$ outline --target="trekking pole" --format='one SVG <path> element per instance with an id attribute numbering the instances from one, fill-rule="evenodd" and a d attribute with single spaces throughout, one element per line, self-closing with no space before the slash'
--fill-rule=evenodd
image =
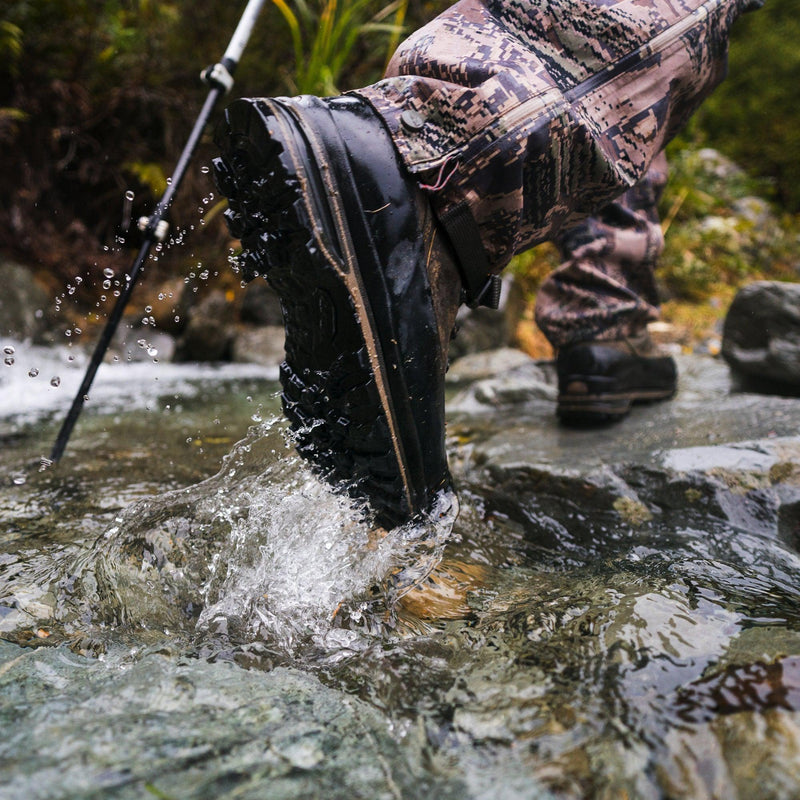
<path id="1" fill-rule="evenodd" d="M 167 234 L 169 225 L 164 217 L 170 206 L 186 172 L 207 123 L 218 101 L 233 85 L 233 74 L 240 59 L 265 0 L 249 0 L 221 61 L 205 69 L 201 75 L 202 79 L 209 87 L 208 95 L 176 165 L 166 190 L 150 216 L 140 218 L 138 225 L 143 232 L 144 240 L 122 288 L 93 353 L 82 382 L 51 451 L 50 461 L 54 463 L 61 458 L 75 424 L 81 411 L 92 383 L 129 300 L 139 273 L 154 243 L 163 241 Z"/>

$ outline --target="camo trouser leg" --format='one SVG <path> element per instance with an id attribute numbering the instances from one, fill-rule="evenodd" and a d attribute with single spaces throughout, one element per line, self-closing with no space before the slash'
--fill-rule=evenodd
<path id="1" fill-rule="evenodd" d="M 360 91 L 384 119 L 406 166 L 426 189 L 440 218 L 466 214 L 481 246 L 475 248 L 488 270 L 499 273 L 514 254 L 550 238 L 606 205 L 641 181 L 653 160 L 725 74 L 729 28 L 740 13 L 762 0 L 461 0 L 406 41 L 395 54 L 385 79 Z"/>
<path id="2" fill-rule="evenodd" d="M 556 240 L 565 262 L 545 280 L 536 296 L 536 322 L 552 345 L 557 348 L 582 341 L 613 340 L 637 334 L 649 322 L 658 318 L 658 298 L 654 270 L 663 248 L 663 238 L 657 208 L 667 177 L 667 163 L 663 153 L 656 158 L 642 181 L 594 215 L 563 231 Z"/>

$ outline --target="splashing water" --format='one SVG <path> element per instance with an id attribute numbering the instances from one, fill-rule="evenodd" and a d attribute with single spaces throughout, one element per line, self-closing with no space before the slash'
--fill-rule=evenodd
<path id="1" fill-rule="evenodd" d="M 312 651 L 324 657 L 364 649 L 371 635 L 385 629 L 396 600 L 437 565 L 456 516 L 456 501 L 443 493 L 431 516 L 388 532 L 371 524 L 363 508 L 313 474 L 294 452 L 276 416 L 255 427 L 231 450 L 218 474 L 196 485 L 137 502 L 120 513 L 93 544 L 66 561 L 61 550 L 53 554 L 55 562 L 28 572 L 19 567 L 4 592 L 13 594 L 24 634 L 52 624 L 81 651 L 98 652 L 131 632 L 190 648 L 206 646 L 212 639 L 219 648 L 233 649 L 260 641 L 285 658 Z M 52 577 L 49 586 L 36 579 L 43 573 Z"/>
<path id="2" fill-rule="evenodd" d="M 368 619 L 379 585 L 385 585 L 381 600 L 391 602 L 401 594 L 397 589 L 402 574 L 404 590 L 410 584 L 409 575 L 421 580 L 437 563 L 455 517 L 455 506 L 443 496 L 434 515 L 388 532 L 369 524 L 362 509 L 342 494 L 336 494 L 293 457 L 290 471 L 283 475 L 270 474 L 271 482 L 256 492 L 240 497 L 248 512 L 241 516 L 242 506 L 234 509 L 229 542 L 212 560 L 211 577 L 204 589 L 205 604 L 197 625 L 201 629 L 218 629 L 221 622 L 239 629 L 238 639 L 267 639 L 290 651 L 307 641 L 324 650 L 341 648 L 358 649 L 366 645 L 359 631 L 339 628 L 340 619 L 376 628 L 377 619 Z"/>

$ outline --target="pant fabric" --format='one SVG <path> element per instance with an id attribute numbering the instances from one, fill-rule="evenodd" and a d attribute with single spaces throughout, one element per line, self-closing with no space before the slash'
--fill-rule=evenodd
<path id="1" fill-rule="evenodd" d="M 664 166 L 658 155 L 725 75 L 729 30 L 742 11 L 761 5 L 762 0 L 461 0 L 399 46 L 382 81 L 358 91 L 382 117 L 408 170 L 415 175 L 441 218 L 457 207 L 467 208 L 478 233 L 488 269 L 499 273 L 514 255 L 549 239 L 558 242 L 566 260 L 547 282 L 537 308 L 537 319 L 555 346 L 595 338 L 616 338 L 654 318 L 658 311 L 652 267 L 663 245 L 653 202 L 663 184 Z"/>
<path id="2" fill-rule="evenodd" d="M 656 157 L 642 181 L 600 211 L 559 234 L 555 239 L 564 261 L 544 282 L 537 293 L 535 312 L 536 323 L 555 348 L 586 341 L 614 340 L 635 336 L 659 316 L 659 301 L 654 270 L 665 245 L 658 213 L 658 203 L 667 180 L 667 163 L 663 152 Z"/>

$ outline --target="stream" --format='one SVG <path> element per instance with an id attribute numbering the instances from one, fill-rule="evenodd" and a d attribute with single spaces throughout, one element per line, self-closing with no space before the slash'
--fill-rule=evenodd
<path id="1" fill-rule="evenodd" d="M 388 532 L 371 527 L 363 508 L 319 481 L 295 455 L 279 409 L 277 371 L 253 365 L 207 366 L 161 363 L 154 357 L 103 366 L 63 460 L 48 466 L 46 457 L 84 371 L 85 353 L 0 341 L 6 357 L 0 376 L 0 798 L 298 798 L 492 798 L 791 798 L 800 796 L 800 399 L 736 392 L 724 363 L 707 356 L 679 356 L 680 391 L 672 402 L 638 408 L 613 428 L 567 429 L 556 423 L 549 367 L 507 353 L 473 358 L 452 367 L 448 411 L 449 451 L 459 499 L 443 496 L 429 518 Z"/>

